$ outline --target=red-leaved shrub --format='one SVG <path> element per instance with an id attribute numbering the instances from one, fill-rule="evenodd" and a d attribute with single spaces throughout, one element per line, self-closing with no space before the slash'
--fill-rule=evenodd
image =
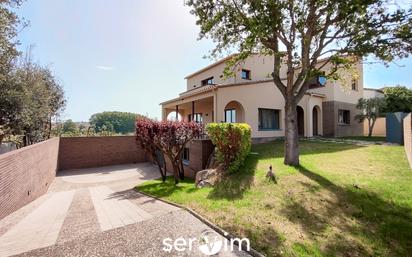
<path id="1" fill-rule="evenodd" d="M 184 175 L 182 157 L 183 150 L 188 142 L 197 137 L 203 136 L 203 125 L 193 122 L 165 121 L 156 121 L 145 118 L 136 120 L 136 140 L 147 153 L 150 154 L 153 160 L 157 161 L 156 152 L 160 151 L 169 158 L 172 166 L 175 180 L 175 183 L 179 183 L 179 179 L 184 179 Z M 161 168 L 162 164 L 158 163 L 160 172 L 163 180 L 165 182 L 166 175 L 166 171 Z"/>

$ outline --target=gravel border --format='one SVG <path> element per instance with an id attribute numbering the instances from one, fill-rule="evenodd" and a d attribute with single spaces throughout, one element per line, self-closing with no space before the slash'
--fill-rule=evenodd
<path id="1" fill-rule="evenodd" d="M 216 232 L 229 240 L 237 238 L 235 235 L 229 233 L 229 232 L 225 231 L 219 227 L 190 208 L 177 204 L 169 201 L 149 194 L 138 190 L 135 187 L 135 190 L 139 193 L 144 195 L 174 206 L 187 211 L 192 215 L 210 227 Z M 266 256 L 256 250 L 252 247 L 250 245 L 250 250 L 246 250 L 246 245 L 242 242 L 241 249 L 249 254 L 254 257 L 264 257 Z M 232 242 L 236 245 L 238 245 L 238 241 L 236 240 Z"/>

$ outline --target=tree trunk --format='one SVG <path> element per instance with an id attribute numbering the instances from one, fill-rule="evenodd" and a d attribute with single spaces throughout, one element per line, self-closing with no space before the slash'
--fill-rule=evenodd
<path id="1" fill-rule="evenodd" d="M 155 154 L 157 153 L 151 153 L 152 158 L 154 162 L 158 165 L 159 171 L 161 175 L 162 181 L 165 182 L 166 180 L 167 175 L 166 166 L 164 159 L 164 156 L 162 160 Z"/>
<path id="2" fill-rule="evenodd" d="M 158 165 L 159 171 L 161 175 L 162 181 L 163 182 L 167 181 L 166 180 L 166 170 L 165 172 L 159 163 Z"/>
<path id="3" fill-rule="evenodd" d="M 48 129 L 47 133 L 48 131 L 47 138 L 48 139 L 50 139 L 51 135 L 52 123 L 52 118 L 53 117 L 49 116 L 48 125 Z"/>
<path id="4" fill-rule="evenodd" d="M 298 138 L 297 115 L 297 105 L 292 96 L 286 97 L 285 102 L 286 100 L 285 107 L 285 147 L 284 145 L 285 151 L 284 164 L 288 165 L 297 166 L 299 165 L 299 151 Z"/>
<path id="5" fill-rule="evenodd" d="M 372 132 L 371 129 L 371 121 L 372 120 L 368 119 L 368 137 L 371 137 Z"/>
<path id="6" fill-rule="evenodd" d="M 368 137 L 371 137 L 373 132 L 374 124 L 375 126 L 376 119 L 374 119 L 373 118 L 372 123 L 371 125 L 369 120 L 369 124 Z"/>
<path id="7" fill-rule="evenodd" d="M 4 138 L 4 137 L 3 133 L 1 136 L 0 134 L 0 147 L 2 143 L 2 142 Z"/>
<path id="8" fill-rule="evenodd" d="M 175 184 L 178 184 L 179 182 L 179 178 L 180 174 L 178 165 L 176 165 L 176 163 L 172 160 L 174 159 L 170 158 L 172 167 L 173 169 L 174 178 L 175 180 Z"/>
<path id="9" fill-rule="evenodd" d="M 180 170 L 179 168 L 180 173 L 179 171 L 179 176 L 180 180 L 184 180 L 184 168 L 182 160 L 180 158 L 179 163 L 179 165 L 178 163 Z"/>

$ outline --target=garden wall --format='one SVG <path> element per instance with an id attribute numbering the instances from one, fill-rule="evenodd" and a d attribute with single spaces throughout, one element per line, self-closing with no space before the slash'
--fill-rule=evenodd
<path id="1" fill-rule="evenodd" d="M 411 113 L 409 113 L 403 120 L 403 130 L 404 136 L 403 134 L 405 152 L 409 162 L 411 169 L 412 167 L 412 124 Z"/>
<path id="2" fill-rule="evenodd" d="M 53 138 L 46 141 L 6 153 L 0 155 L 0 220 L 13 212 L 46 193 L 58 170 L 77 169 L 104 166 L 135 163 L 149 161 L 144 152 L 136 143 L 134 136 L 109 136 L 107 137 L 81 137 Z M 194 177 L 194 173 L 204 168 L 213 148 L 210 140 L 198 140 L 189 144 L 190 152 L 190 162 L 185 167 L 185 172 L 187 176 Z"/>
<path id="3" fill-rule="evenodd" d="M 386 135 L 386 119 L 385 117 L 384 117 L 377 118 L 377 119 L 373 129 L 372 136 L 381 136 L 385 137 Z M 368 122 L 366 119 L 363 123 L 364 127 L 364 135 L 367 136 L 369 127 L 368 126 Z"/>
<path id="4" fill-rule="evenodd" d="M 404 142 L 403 135 L 404 137 L 403 124 L 403 120 L 408 114 L 409 113 L 397 112 L 395 113 L 387 113 L 386 116 L 386 141 L 390 143 L 403 144 Z"/>
<path id="5" fill-rule="evenodd" d="M 63 137 L 60 139 L 59 156 L 59 170 L 78 169 L 113 165 L 135 163 L 148 161 L 147 160 L 145 153 L 136 143 L 135 136 L 108 136 L 106 137 Z"/>
<path id="6" fill-rule="evenodd" d="M 44 194 L 53 180 L 58 168 L 58 158 L 59 138 L 53 138 L 46 141 L 16 150 L 6 153 L 0 155 L 0 219 L 20 208 Z"/>

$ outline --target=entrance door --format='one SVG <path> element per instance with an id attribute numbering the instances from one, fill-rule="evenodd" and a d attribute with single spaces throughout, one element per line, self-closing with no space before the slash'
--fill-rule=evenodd
<path id="1" fill-rule="evenodd" d="M 297 120 L 298 132 L 299 136 L 304 136 L 304 111 L 302 107 L 298 106 L 297 109 Z"/>
<path id="2" fill-rule="evenodd" d="M 318 111 L 316 107 L 315 108 L 314 106 L 312 115 L 313 131 L 313 136 L 318 136 Z"/>

